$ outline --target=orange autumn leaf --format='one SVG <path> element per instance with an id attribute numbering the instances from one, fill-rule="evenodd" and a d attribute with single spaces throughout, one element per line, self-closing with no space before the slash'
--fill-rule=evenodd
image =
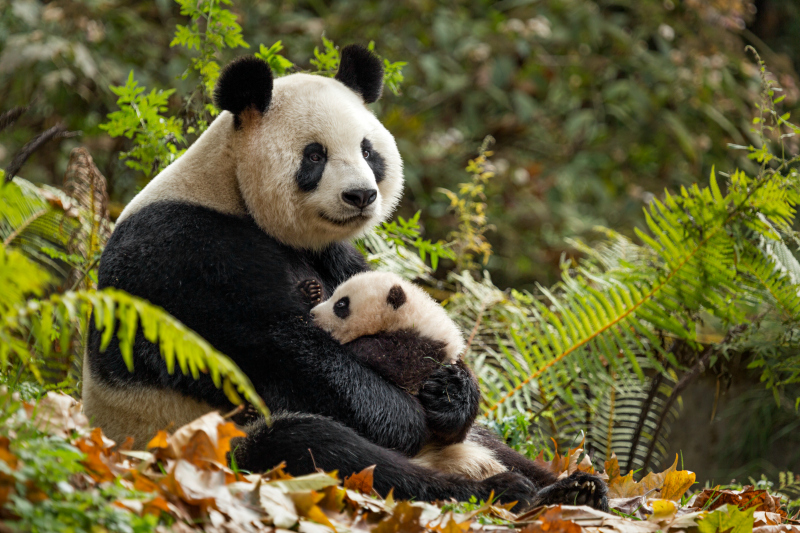
<path id="1" fill-rule="evenodd" d="M 464 533 L 470 529 L 471 525 L 471 521 L 469 520 L 459 523 L 455 520 L 452 514 L 445 526 L 437 526 L 433 528 L 437 533 Z"/>
<path id="2" fill-rule="evenodd" d="M 213 444 L 207 433 L 198 430 L 188 441 L 181 451 L 180 458 L 187 461 L 200 468 L 204 469 L 208 469 L 212 464 L 217 462 L 217 453 Z"/>
<path id="3" fill-rule="evenodd" d="M 88 436 L 79 439 L 75 441 L 75 446 L 86 455 L 85 459 L 81 462 L 84 466 L 88 474 L 97 482 L 112 481 L 116 476 L 109 465 L 114 463 L 108 457 L 111 454 L 106 450 L 111 446 L 104 439 L 101 428 L 95 428 Z"/>
<path id="4" fill-rule="evenodd" d="M 694 507 L 706 510 L 713 510 L 726 504 L 737 507 L 741 510 L 745 510 L 755 506 L 755 511 L 774 512 L 786 517 L 786 512 L 780 508 L 780 498 L 769 495 L 766 490 L 754 490 L 754 486 L 745 486 L 741 491 L 737 491 L 725 489 L 704 489 L 697 497 L 694 502 Z"/>
<path id="5" fill-rule="evenodd" d="M 608 483 L 610 483 L 621 475 L 619 463 L 618 459 L 615 453 L 612 452 L 611 458 L 604 462 L 605 473 L 608 477 Z"/>
<path id="6" fill-rule="evenodd" d="M 167 448 L 168 444 L 168 436 L 166 430 L 159 430 L 157 434 L 153 437 L 147 445 L 147 449 L 162 449 Z"/>
<path id="7" fill-rule="evenodd" d="M 231 422 L 227 422 L 217 426 L 216 460 L 221 464 L 227 464 L 227 455 L 231 449 L 230 441 L 234 438 L 239 437 L 244 437 L 247 435 L 237 428 L 235 424 Z"/>
<path id="8" fill-rule="evenodd" d="M 353 474 L 345 478 L 344 483 L 344 489 L 356 490 L 364 494 L 371 494 L 373 488 L 374 470 L 376 465 L 372 465 L 362 470 L 361 472 Z"/>
<path id="9" fill-rule="evenodd" d="M 131 473 L 133 480 L 133 488 L 138 491 L 151 493 L 159 491 L 159 486 L 145 475 L 135 470 L 134 469 Z"/>
<path id="10" fill-rule="evenodd" d="M 170 512 L 170 508 L 168 503 L 162 496 L 158 496 L 155 498 L 145 503 L 142 511 L 142 515 L 152 514 L 153 515 L 159 516 L 161 512 L 169 514 Z"/>
<path id="11" fill-rule="evenodd" d="M 548 509 L 533 523 L 522 528 L 521 533 L 582 533 L 582 528 L 572 520 L 563 520 L 561 506 L 559 505 Z"/>

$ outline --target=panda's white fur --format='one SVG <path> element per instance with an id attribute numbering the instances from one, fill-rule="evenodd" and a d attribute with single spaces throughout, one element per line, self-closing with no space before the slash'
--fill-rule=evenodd
<path id="1" fill-rule="evenodd" d="M 382 332 L 392 332 L 400 330 L 412 330 L 423 337 L 444 343 L 446 354 L 445 364 L 452 364 L 459 360 L 465 347 L 460 329 L 447 315 L 444 309 L 420 287 L 393 273 L 385 272 L 365 272 L 352 277 L 340 285 L 329 299 L 314 307 L 311 312 L 315 324 L 330 333 L 335 339 L 344 344 L 357 338 Z M 393 286 L 400 286 L 406 295 L 406 301 L 396 309 L 386 301 Z M 344 297 L 348 297 L 350 314 L 345 320 L 334 313 L 334 305 Z"/>
<path id="2" fill-rule="evenodd" d="M 315 306 L 311 312 L 315 324 L 330 333 L 335 339 L 344 344 L 366 335 L 403 330 L 411 330 L 426 338 L 445 344 L 446 359 L 443 363 L 452 364 L 460 360 L 465 348 L 463 337 L 459 328 L 447 315 L 444 309 L 420 287 L 405 280 L 396 274 L 384 272 L 366 272 L 354 276 L 340 285 L 329 299 Z M 415 464 L 448 473 L 462 475 L 479 481 L 508 470 L 497 459 L 491 449 L 481 444 L 476 433 L 470 433 L 464 442 L 447 445 L 432 443 L 426 445 L 411 461 Z M 405 294 L 405 301 L 397 309 L 389 303 L 387 298 L 392 288 L 399 285 Z M 346 296 L 349 300 L 349 315 L 343 319 L 334 312 L 335 304 Z"/>
<path id="3" fill-rule="evenodd" d="M 243 113 L 241 128 L 234 128 L 234 116 L 226 111 L 221 113 L 188 151 L 150 182 L 128 205 L 119 217 L 119 223 L 146 206 L 162 200 L 182 201 L 197 204 L 230 214 L 249 214 L 264 231 L 288 246 L 306 249 L 320 249 L 331 243 L 356 237 L 390 216 L 402 195 L 402 161 L 393 137 L 366 106 L 359 95 L 336 79 L 298 73 L 275 80 L 269 107 L 264 115 L 254 110 Z M 308 192 L 299 191 L 295 178 L 305 146 L 316 141 L 327 149 L 327 161 L 323 175 L 315 190 Z M 378 189 L 378 199 L 361 212 L 342 200 L 341 192 L 349 189 Z M 385 161 L 385 178 L 378 184 L 373 172 L 362 155 L 361 142 L 365 137 Z"/>

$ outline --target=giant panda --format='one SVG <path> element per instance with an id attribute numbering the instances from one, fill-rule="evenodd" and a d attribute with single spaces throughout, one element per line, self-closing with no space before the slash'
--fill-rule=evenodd
<path id="1" fill-rule="evenodd" d="M 345 280 L 369 268 L 349 241 L 387 218 L 395 208 L 402 190 L 402 162 L 393 137 L 366 106 L 380 97 L 383 77 L 381 60 L 361 46 L 344 47 L 335 78 L 298 73 L 274 80 L 268 64 L 251 56 L 235 60 L 222 71 L 213 96 L 222 113 L 184 154 L 155 178 L 126 206 L 100 259 L 99 288 L 115 287 L 159 305 L 226 354 L 246 373 L 273 414 L 271 426 L 257 420 L 235 448 L 239 468 L 263 472 L 284 460 L 288 472 L 298 476 L 321 468 L 344 476 L 376 464 L 374 487 L 379 493 L 420 500 L 486 498 L 492 493 L 523 506 L 542 500 L 541 485 L 524 473 L 506 472 L 478 481 L 425 468 L 409 461 L 433 435 L 440 443 L 461 441 L 477 410 L 478 388 L 470 373 L 454 365 L 437 370 L 425 383 L 425 394 L 411 396 L 359 362 L 348 350 L 309 322 L 310 306 L 296 288 L 304 279 L 317 279 L 327 295 Z M 134 371 L 128 372 L 116 338 L 101 352 L 101 333 L 91 324 L 83 377 L 84 412 L 113 439 L 120 441 L 130 434 L 140 448 L 157 429 L 177 427 L 212 409 L 225 411 L 234 407 L 206 374 L 195 380 L 179 372 L 169 373 L 157 346 L 146 340 L 139 328 L 133 347 Z"/>

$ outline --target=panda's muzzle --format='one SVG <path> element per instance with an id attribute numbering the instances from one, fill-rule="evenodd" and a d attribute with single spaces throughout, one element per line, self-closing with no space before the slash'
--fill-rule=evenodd
<path id="1" fill-rule="evenodd" d="M 353 190 L 344 191 L 341 195 L 342 200 L 346 203 L 362 210 L 366 208 L 376 200 L 378 191 L 374 189 L 351 189 Z"/>

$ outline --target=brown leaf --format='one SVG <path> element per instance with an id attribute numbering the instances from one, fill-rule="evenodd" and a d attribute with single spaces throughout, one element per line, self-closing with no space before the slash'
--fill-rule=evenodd
<path id="1" fill-rule="evenodd" d="M 571 520 L 564 520 L 562 517 L 561 505 L 549 508 L 533 523 L 522 528 L 521 533 L 582 533 L 581 527 Z"/>
<path id="2" fill-rule="evenodd" d="M 611 459 L 604 462 L 605 470 L 605 474 L 608 476 L 607 483 L 610 483 L 621 475 L 619 463 L 616 454 L 612 452 Z"/>
<path id="3" fill-rule="evenodd" d="M 776 513 L 785 518 L 786 512 L 780 509 L 780 498 L 769 495 L 766 490 L 756 490 L 751 486 L 746 486 L 741 491 L 713 489 L 704 489 L 694 500 L 693 507 L 708 510 L 713 510 L 723 505 L 727 504 L 735 506 L 741 510 L 745 510 L 755 506 L 755 511 L 763 511 L 772 513 Z"/>
<path id="4" fill-rule="evenodd" d="M 112 481 L 119 472 L 113 471 L 118 469 L 112 470 L 115 462 L 111 456 L 110 449 L 114 446 L 113 442 L 103 436 L 101 428 L 97 427 L 86 437 L 79 438 L 74 443 L 77 448 L 87 456 L 82 462 L 87 472 L 96 482 Z"/>
<path id="5" fill-rule="evenodd" d="M 158 516 L 163 512 L 164 513 L 169 514 L 171 510 L 169 506 L 167 501 L 161 496 L 157 496 L 157 497 L 145 503 L 142 511 L 142 515 L 151 514 Z"/>
<path id="6" fill-rule="evenodd" d="M 408 501 L 402 501 L 397 503 L 391 515 L 387 517 L 383 520 L 373 529 L 373 533 L 419 533 L 425 529 L 420 522 L 420 517 L 424 509 L 412 506 Z"/>
<path id="7" fill-rule="evenodd" d="M 376 465 L 372 465 L 362 470 L 361 472 L 353 474 L 345 478 L 344 483 L 344 489 L 356 490 L 364 494 L 371 494 L 373 489 L 373 476 Z"/>
<path id="8" fill-rule="evenodd" d="M 217 454 L 214 446 L 210 438 L 207 433 L 197 430 L 188 442 L 182 449 L 180 455 L 181 459 L 188 461 L 197 467 L 206 470 L 216 466 L 217 462 Z"/>

